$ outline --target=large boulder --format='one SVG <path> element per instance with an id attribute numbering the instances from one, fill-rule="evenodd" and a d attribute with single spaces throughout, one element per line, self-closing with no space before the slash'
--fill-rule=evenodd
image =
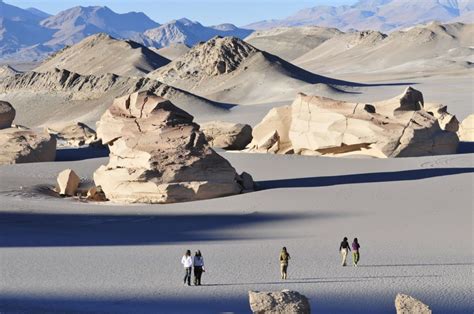
<path id="1" fill-rule="evenodd" d="M 80 179 L 78 175 L 71 169 L 66 169 L 59 173 L 59 174 L 57 178 L 57 183 L 56 190 L 60 195 L 69 196 L 74 196 L 76 193 L 80 183 Z"/>
<path id="2" fill-rule="evenodd" d="M 286 314 L 307 314 L 311 313 L 309 301 L 305 296 L 295 291 L 283 290 L 284 291 L 270 292 L 249 291 L 249 300 L 251 311 L 255 314 L 275 314 L 279 313 Z"/>
<path id="3" fill-rule="evenodd" d="M 12 105 L 9 103 L 4 101 L 0 101 L 0 129 L 10 128 L 15 117 L 16 112 Z"/>
<path id="4" fill-rule="evenodd" d="M 299 94 L 291 106 L 273 108 L 265 118 L 254 129 L 252 142 L 248 145 L 247 150 L 254 152 L 270 152 L 282 154 L 293 153 L 305 155 L 318 155 L 335 156 L 360 155 L 383 158 L 392 157 L 407 157 L 446 154 L 456 153 L 459 141 L 456 133 L 457 127 L 457 119 L 448 113 L 446 107 L 439 105 L 430 105 L 431 111 L 426 111 L 422 93 L 409 87 L 403 94 L 392 99 L 370 104 L 345 102 L 323 97 Z"/>
<path id="5" fill-rule="evenodd" d="M 211 121 L 213 122 L 201 123 L 201 130 L 204 134 L 207 140 L 211 147 L 222 148 L 228 150 L 242 150 L 251 142 L 252 138 L 252 129 L 250 125 L 244 124 L 227 122 L 219 121 Z"/>
<path id="6" fill-rule="evenodd" d="M 56 156 L 56 139 L 48 134 L 47 132 L 36 132 L 32 130 L 27 130 L 20 128 L 15 128 L 13 127 L 0 130 L 0 164 L 10 164 L 34 162 L 39 162 L 54 161 Z"/>
<path id="7" fill-rule="evenodd" d="M 170 203 L 205 199 L 241 193 L 243 187 L 237 182 L 238 176 L 230 163 L 211 149 L 199 129 L 199 125 L 195 124 L 191 115 L 175 106 L 169 101 L 148 92 L 140 92 L 116 99 L 97 124 L 97 134 L 104 144 L 109 144 L 110 159 L 108 164 L 97 169 L 94 174 L 95 186 L 101 186 L 107 198 L 113 201 L 136 203 Z"/>
<path id="8" fill-rule="evenodd" d="M 58 146 L 73 147 L 78 147 L 86 145 L 93 146 L 99 144 L 96 134 L 96 132 L 85 124 L 80 122 L 76 122 L 57 128 L 48 128 L 47 131 L 56 138 L 58 142 Z"/>
<path id="9" fill-rule="evenodd" d="M 395 301 L 396 313 L 399 314 L 431 314 L 432 312 L 429 307 L 420 301 L 410 296 L 403 294 L 397 294 Z"/>
<path id="10" fill-rule="evenodd" d="M 461 141 L 466 142 L 474 142 L 474 114 L 472 114 L 463 120 L 459 128 L 458 134 Z"/>

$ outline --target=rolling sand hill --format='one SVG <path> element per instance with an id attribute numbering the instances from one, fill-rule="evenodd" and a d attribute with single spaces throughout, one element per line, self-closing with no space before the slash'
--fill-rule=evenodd
<path id="1" fill-rule="evenodd" d="M 471 69 L 474 61 L 474 24 L 466 24 L 458 23 L 448 24 L 430 23 L 391 33 L 388 35 L 374 31 L 355 32 L 338 35 L 328 40 L 309 52 L 295 60 L 294 63 L 310 71 L 319 71 L 323 73 L 362 73 L 367 74 L 373 72 L 409 73 L 412 77 L 418 71 L 420 75 L 425 75 L 431 72 L 441 72 L 445 73 L 464 71 Z"/>
<path id="2" fill-rule="evenodd" d="M 290 61 L 308 52 L 334 36 L 343 33 L 337 29 L 312 26 L 307 26 L 305 27 L 287 27 L 275 28 L 267 30 L 256 31 L 249 36 L 245 38 L 245 41 L 259 49 L 278 56 L 286 60 Z"/>
<path id="3" fill-rule="evenodd" d="M 297 92 L 308 90 L 326 95 L 338 94 L 344 86 L 350 86 L 355 84 L 313 74 L 276 56 L 260 50 L 240 39 L 233 37 L 216 37 L 206 42 L 195 46 L 189 52 L 163 67 L 148 74 L 148 76 L 168 84 L 216 101 L 244 104 L 252 104 L 274 101 L 284 101 L 292 99 Z"/>
<path id="4" fill-rule="evenodd" d="M 228 107 L 208 100 L 148 78 L 130 78 L 113 74 L 93 75 L 82 75 L 66 70 L 54 70 L 46 73 L 31 72 L 0 78 L 0 99 L 10 102 L 15 107 L 17 114 L 16 123 L 27 125 L 31 127 L 42 125 L 59 124 L 74 121 L 79 121 L 94 126 L 96 122 L 110 105 L 113 99 L 119 96 L 140 90 L 149 90 L 171 101 L 180 107 L 194 115 L 205 116 L 226 112 Z"/>
<path id="5" fill-rule="evenodd" d="M 46 72 L 56 69 L 54 68 L 64 69 L 84 75 L 98 75 L 110 73 L 126 76 L 142 76 L 168 63 L 170 61 L 147 48 L 135 42 L 128 40 L 118 40 L 104 33 L 100 33 L 88 37 L 75 45 L 66 48 L 54 54 L 34 70 L 38 72 Z"/>
<path id="6" fill-rule="evenodd" d="M 164 57 L 170 60 L 173 60 L 187 53 L 191 48 L 184 44 L 176 43 L 178 44 L 170 44 L 169 46 L 158 49 L 156 48 L 149 48 L 151 49 L 159 54 Z"/>

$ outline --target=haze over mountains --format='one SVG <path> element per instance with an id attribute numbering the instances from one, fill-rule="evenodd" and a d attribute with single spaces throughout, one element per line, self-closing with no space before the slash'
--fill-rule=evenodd
<path id="1" fill-rule="evenodd" d="M 266 29 L 285 26 L 294 26 L 315 25 L 327 27 L 333 27 L 343 30 L 357 29 L 358 30 L 377 30 L 385 32 L 435 20 L 442 22 L 452 22 L 456 21 L 472 23 L 473 21 L 474 0 L 424 0 L 420 1 L 408 0 L 359 0 L 356 4 L 352 5 L 337 6 L 318 6 L 302 10 L 284 19 L 278 20 L 266 20 L 250 24 L 244 27 L 255 29 Z"/>
<path id="2" fill-rule="evenodd" d="M 41 60 L 47 55 L 68 45 L 72 45 L 91 35 L 99 33 L 106 33 L 116 38 L 130 39 L 147 46 L 159 48 L 167 46 L 172 43 L 180 43 L 192 45 L 200 41 L 205 41 L 217 35 L 228 36 L 235 36 L 243 38 L 249 35 L 251 31 L 238 28 L 230 24 L 207 27 L 199 23 L 184 19 L 174 21 L 161 25 L 140 12 L 133 12 L 121 14 L 116 13 L 107 7 L 100 7 L 96 6 L 86 7 L 79 6 L 68 9 L 51 16 L 37 9 L 22 9 L 0 1 L 0 60 Z"/>

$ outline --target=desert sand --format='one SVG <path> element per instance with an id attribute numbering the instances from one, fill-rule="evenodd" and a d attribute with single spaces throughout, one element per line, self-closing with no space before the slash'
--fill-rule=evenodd
<path id="1" fill-rule="evenodd" d="M 198 313 L 221 312 L 249 312 L 247 290 L 269 290 L 294 289 L 310 298 L 312 308 L 323 313 L 343 313 L 394 312 L 394 298 L 399 291 L 420 299 L 438 313 L 467 313 L 471 309 L 472 229 L 472 178 L 474 170 L 472 154 L 463 155 L 377 160 L 332 158 L 219 152 L 239 170 L 246 169 L 263 188 L 258 192 L 204 201 L 165 205 L 98 205 L 51 197 L 42 193 L 44 185 L 54 185 L 58 172 L 71 167 L 85 180 L 91 180 L 93 171 L 108 159 L 18 165 L 0 168 L 1 235 L 2 287 L 3 309 L 7 311 L 60 312 L 68 311 L 91 312 L 156 312 L 181 313 L 192 309 Z M 201 287 L 186 287 L 182 285 L 181 255 L 188 249 L 203 251 L 207 270 Z M 360 267 L 341 267 L 338 246 L 343 236 L 358 237 L 362 245 Z M 279 280 L 278 254 L 282 246 L 286 246 L 292 256 L 287 283 Z"/>

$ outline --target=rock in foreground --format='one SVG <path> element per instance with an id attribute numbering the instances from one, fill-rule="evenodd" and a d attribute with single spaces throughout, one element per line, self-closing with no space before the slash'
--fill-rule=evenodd
<path id="1" fill-rule="evenodd" d="M 311 314 L 310 305 L 306 297 L 295 291 L 284 290 L 280 292 L 261 292 L 249 291 L 249 301 L 251 309 L 254 314 L 274 314 L 280 313 L 287 314 Z"/>
<path id="2" fill-rule="evenodd" d="M 403 294 L 397 294 L 395 301 L 396 313 L 399 314 L 431 314 L 432 312 L 427 305 L 416 299 L 410 296 Z"/>
<path id="3" fill-rule="evenodd" d="M 291 106 L 273 108 L 260 124 L 254 128 L 252 141 L 248 147 L 248 151 L 286 154 L 291 153 L 306 155 L 346 156 L 351 155 L 362 155 L 379 158 L 424 156 L 456 153 L 459 141 L 456 133 L 458 126 L 456 118 L 448 113 L 445 106 L 437 105 L 427 105 L 430 109 L 425 109 L 422 93 L 409 87 L 402 95 L 388 100 L 371 104 L 345 102 L 317 96 L 308 96 L 300 93 Z"/>
<path id="4" fill-rule="evenodd" d="M 70 196 L 74 196 L 76 193 L 80 183 L 80 179 L 76 173 L 72 170 L 70 169 L 66 169 L 59 173 L 58 177 L 57 178 L 57 182 L 56 191 L 61 195 Z"/>
<path id="5" fill-rule="evenodd" d="M 227 122 L 219 121 L 214 121 L 201 124 L 201 130 L 204 134 L 209 144 L 213 147 L 222 148 L 228 150 L 242 150 L 251 142 L 252 138 L 252 129 L 250 125 L 244 124 Z"/>
<path id="6" fill-rule="evenodd" d="M 472 114 L 463 120 L 459 128 L 458 134 L 461 141 L 466 142 L 474 142 L 474 114 Z"/>
<path id="7" fill-rule="evenodd" d="M 193 117 L 166 100 L 148 92 L 140 92 L 116 99 L 97 124 L 97 134 L 104 144 L 109 144 L 110 159 L 108 164 L 97 169 L 94 174 L 95 185 L 101 186 L 107 198 L 113 201 L 136 203 L 167 203 L 199 200 L 241 193 L 243 188 L 237 181 L 239 177 L 230 163 L 211 149 L 199 129 L 199 125 L 193 123 Z"/>

